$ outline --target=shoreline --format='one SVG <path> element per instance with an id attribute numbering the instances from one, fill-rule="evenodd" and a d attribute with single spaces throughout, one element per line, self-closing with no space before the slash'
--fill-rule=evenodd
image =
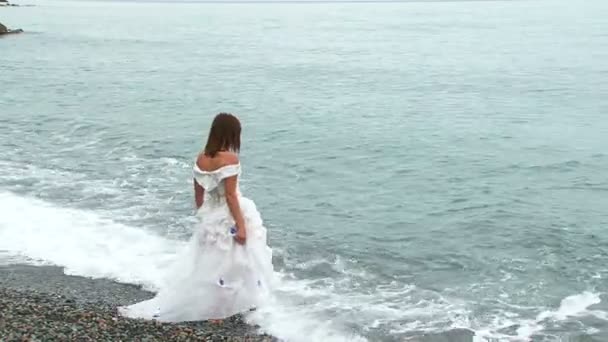
<path id="1" fill-rule="evenodd" d="M 135 285 L 118 283 L 107 279 L 95 279 L 65 275 L 62 267 L 48 266 L 18 265 L 0 266 L 0 341 L 35 341 L 70 340 L 93 341 L 130 341 L 134 340 L 159 341 L 280 341 L 273 337 L 258 333 L 257 327 L 249 325 L 238 315 L 224 320 L 222 324 L 213 324 L 205 321 L 176 323 L 165 323 L 127 318 L 118 315 L 116 307 L 130 304 L 153 297 L 153 293 L 146 291 Z"/>

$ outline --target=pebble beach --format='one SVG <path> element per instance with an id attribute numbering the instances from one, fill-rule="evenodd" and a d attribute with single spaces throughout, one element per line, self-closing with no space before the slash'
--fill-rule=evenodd
<path id="1" fill-rule="evenodd" d="M 279 341 L 271 336 L 259 334 L 256 327 L 248 325 L 239 315 L 225 320 L 220 324 L 205 322 L 190 322 L 175 324 L 124 318 L 117 314 L 116 307 L 151 297 L 153 293 L 143 290 L 136 286 L 118 283 L 108 280 L 100 280 L 64 275 L 62 269 L 57 267 L 37 267 L 21 265 L 0 266 L 0 341 L 172 341 Z"/>

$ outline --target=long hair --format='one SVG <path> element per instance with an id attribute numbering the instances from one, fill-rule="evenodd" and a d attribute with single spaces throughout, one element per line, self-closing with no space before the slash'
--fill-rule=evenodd
<path id="1" fill-rule="evenodd" d="M 204 151 L 204 155 L 210 157 L 215 157 L 219 151 L 230 151 L 238 153 L 240 150 L 240 145 L 241 125 L 238 119 L 233 115 L 229 113 L 219 113 L 214 119 L 212 123 Z"/>

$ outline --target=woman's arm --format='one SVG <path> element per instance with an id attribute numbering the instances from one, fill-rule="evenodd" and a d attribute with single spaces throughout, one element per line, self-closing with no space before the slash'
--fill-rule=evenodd
<path id="1" fill-rule="evenodd" d="M 194 195 L 196 207 L 198 209 L 202 206 L 204 199 L 204 188 L 197 183 L 196 179 L 194 179 Z"/>
<path id="2" fill-rule="evenodd" d="M 236 175 L 225 179 L 225 195 L 228 207 L 236 223 L 237 231 L 235 238 L 238 243 L 244 244 L 246 240 L 246 230 L 245 223 L 240 207 L 239 199 L 237 191 L 237 177 Z"/>

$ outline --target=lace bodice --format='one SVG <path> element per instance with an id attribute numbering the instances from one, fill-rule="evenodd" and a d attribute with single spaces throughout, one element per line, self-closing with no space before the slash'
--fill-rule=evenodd
<path id="1" fill-rule="evenodd" d="M 225 179 L 237 175 L 237 176 L 241 174 L 241 168 L 240 164 L 227 165 L 213 171 L 206 171 L 202 170 L 195 164 L 193 168 L 193 176 L 199 185 L 201 185 L 205 190 L 205 202 L 220 202 L 224 200 L 225 196 L 225 188 L 223 185 Z M 238 191 L 238 184 L 237 187 L 237 192 Z"/>

